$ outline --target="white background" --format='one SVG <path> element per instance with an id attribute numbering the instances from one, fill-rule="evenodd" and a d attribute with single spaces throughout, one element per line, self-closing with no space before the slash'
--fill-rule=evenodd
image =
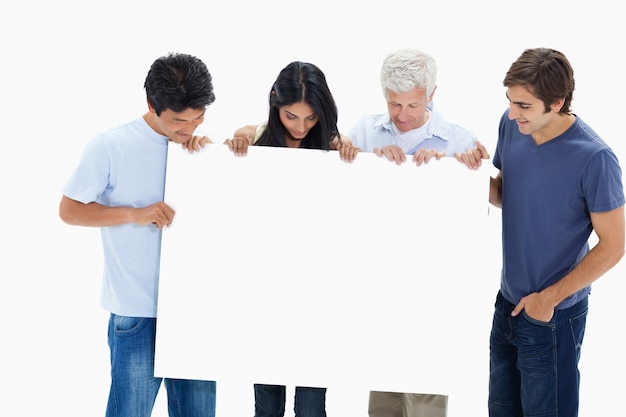
<path id="1" fill-rule="evenodd" d="M 562 50 L 573 63 L 577 84 L 572 108 L 612 146 L 622 161 L 626 160 L 621 102 L 626 92 L 621 74 L 626 63 L 624 5 L 608 1 L 553 3 L 533 0 L 510 5 L 496 0 L 422 2 L 413 1 L 359 2 L 357 8 L 340 1 L 296 2 L 276 1 L 270 6 L 251 1 L 214 5 L 208 2 L 116 1 L 88 3 L 62 0 L 56 2 L 28 1 L 0 6 L 0 44 L 3 55 L 0 70 L 0 112 L 4 136 L 0 165 L 3 188 L 0 209 L 5 225 L 1 234 L 0 309 L 3 333 L 0 366 L 6 384 L 0 404 L 0 414 L 25 416 L 54 412 L 69 416 L 103 415 L 108 391 L 107 313 L 99 307 L 101 261 L 99 235 L 96 229 L 70 227 L 59 222 L 57 210 L 62 188 L 84 146 L 95 133 L 142 114 L 146 109 L 143 81 L 153 59 L 172 51 L 191 53 L 204 60 L 213 74 L 217 100 L 208 110 L 204 128 L 220 143 L 241 125 L 261 121 L 267 116 L 267 93 L 279 70 L 295 59 L 314 62 L 325 72 L 339 108 L 339 128 L 346 132 L 361 114 L 385 111 L 378 81 L 379 64 L 390 50 L 412 46 L 429 52 L 439 61 L 439 85 L 435 99 L 448 118 L 474 131 L 493 153 L 499 117 L 507 105 L 501 81 L 508 67 L 526 47 L 547 46 Z M 582 359 L 581 416 L 597 415 L 599 409 L 612 410 L 620 408 L 626 362 L 620 350 L 620 302 L 626 289 L 621 265 L 595 284 Z M 499 278 L 482 276 L 483 265 L 472 265 L 468 270 L 493 294 Z M 483 396 L 484 374 L 470 389 Z M 486 352 L 476 352 L 475 360 L 483 362 Z M 154 415 L 166 415 L 160 403 Z"/>

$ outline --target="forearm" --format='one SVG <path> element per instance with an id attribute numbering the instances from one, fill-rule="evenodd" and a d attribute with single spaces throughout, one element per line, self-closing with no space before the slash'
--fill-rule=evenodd
<path id="1" fill-rule="evenodd" d="M 115 226 L 134 222 L 133 213 L 136 209 L 129 207 L 109 207 L 94 202 L 85 204 L 71 199 L 64 196 L 61 201 L 59 211 L 60 218 L 66 223 L 72 225 L 95 227 L 100 227 Z"/>
<path id="2" fill-rule="evenodd" d="M 571 295 L 590 285 L 616 265 L 624 255 L 623 246 L 607 243 L 599 242 L 581 261 L 572 271 L 554 284 L 541 291 L 541 295 L 546 297 L 554 307 Z"/>
<path id="3" fill-rule="evenodd" d="M 502 178 L 499 174 L 497 177 L 490 177 L 489 202 L 496 207 L 502 208 Z"/>
<path id="4" fill-rule="evenodd" d="M 243 138 L 247 140 L 249 145 L 254 145 L 254 142 L 258 125 L 246 125 L 236 130 L 233 135 L 233 138 Z"/>

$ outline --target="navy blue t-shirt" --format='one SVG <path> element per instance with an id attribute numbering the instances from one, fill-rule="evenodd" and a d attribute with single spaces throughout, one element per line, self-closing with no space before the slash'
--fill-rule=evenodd
<path id="1" fill-rule="evenodd" d="M 540 291 L 559 280 L 576 266 L 589 250 L 588 241 L 592 231 L 590 213 L 610 211 L 624 205 L 622 174 L 617 157 L 604 141 L 586 124 L 578 116 L 572 126 L 561 135 L 545 143 L 537 145 L 530 136 L 520 133 L 515 120 L 508 120 L 508 108 L 500 119 L 499 136 L 493 163 L 502 172 L 502 235 L 503 257 L 501 288 L 504 298 L 516 305 L 521 298 L 531 293 Z M 589 286 L 561 302 L 557 309 L 570 307 L 591 291 Z"/>

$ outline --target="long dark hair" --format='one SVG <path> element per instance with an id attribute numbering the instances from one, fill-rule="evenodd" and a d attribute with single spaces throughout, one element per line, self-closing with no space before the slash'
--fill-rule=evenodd
<path id="1" fill-rule="evenodd" d="M 304 102 L 311 106 L 318 118 L 318 123 L 309 131 L 307 135 L 300 143 L 302 148 L 330 150 L 330 141 L 338 135 L 337 121 L 339 116 L 336 104 L 327 84 L 324 73 L 316 66 L 310 63 L 295 61 L 286 66 L 279 74 L 269 93 L 269 115 L 266 128 L 255 145 L 287 147 L 285 137 L 287 133 L 285 128 L 280 120 L 279 111 L 281 107 L 295 103 Z"/>

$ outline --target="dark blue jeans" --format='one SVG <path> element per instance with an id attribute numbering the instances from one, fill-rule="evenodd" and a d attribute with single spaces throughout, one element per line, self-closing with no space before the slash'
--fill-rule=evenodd
<path id="1" fill-rule="evenodd" d="M 529 317 L 524 311 L 513 318 L 511 313 L 515 306 L 509 302 L 499 293 L 496 300 L 490 340 L 490 369 L 488 406 L 490 417 L 576 417 L 578 413 L 580 376 L 578 366 L 588 310 L 588 296 L 568 309 L 556 310 L 550 322 L 542 322 Z"/>
<path id="2" fill-rule="evenodd" d="M 255 404 L 255 417 L 283 417 L 285 412 L 286 388 L 284 385 L 276 385 L 254 384 Z M 326 417 L 325 404 L 325 400 L 326 388 L 296 387 L 294 405 L 295 417 Z"/>

